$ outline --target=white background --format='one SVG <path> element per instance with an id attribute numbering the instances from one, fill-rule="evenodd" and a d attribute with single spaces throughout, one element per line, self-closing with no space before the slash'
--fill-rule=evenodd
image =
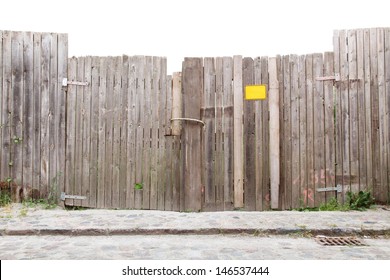
<path id="1" fill-rule="evenodd" d="M 333 51 L 332 42 L 333 30 L 378 27 L 390 27 L 389 1 L 378 0 L 360 1 L 326 0 L 322 1 L 308 0 L 145 0 L 0 0 L 0 30 L 69 33 L 69 56 L 102 55 L 147 55 L 164 56 L 168 58 L 168 73 L 181 70 L 181 62 L 184 56 L 225 56 L 240 55 L 254 57 L 293 54 L 304 54 L 318 52 Z"/>

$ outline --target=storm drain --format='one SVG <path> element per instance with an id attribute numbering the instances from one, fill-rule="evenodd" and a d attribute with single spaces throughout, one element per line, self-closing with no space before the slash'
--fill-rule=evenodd
<path id="1" fill-rule="evenodd" d="M 316 236 L 315 239 L 319 244 L 326 246 L 367 246 L 361 240 L 355 237 L 334 237 L 320 236 Z"/>

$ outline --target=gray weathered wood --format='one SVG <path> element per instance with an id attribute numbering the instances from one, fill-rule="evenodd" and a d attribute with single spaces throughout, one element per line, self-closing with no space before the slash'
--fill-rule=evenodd
<path id="1" fill-rule="evenodd" d="M 285 155 L 284 160 L 285 164 L 284 173 L 284 179 L 285 187 L 284 185 L 285 197 L 285 206 L 287 209 L 291 209 L 292 197 L 291 199 L 292 191 L 292 181 L 296 178 L 292 179 L 292 160 L 291 156 L 292 152 L 291 129 L 291 88 L 290 65 L 290 56 L 284 56 L 283 59 L 284 81 L 284 135 L 284 149 Z"/>
<path id="2" fill-rule="evenodd" d="M 385 76 L 386 84 L 386 103 L 385 108 L 386 112 L 385 113 L 387 125 L 386 124 L 387 130 L 387 135 L 385 135 L 385 140 L 387 153 L 388 179 L 387 177 L 388 183 L 387 193 L 390 194 L 390 127 L 389 129 L 390 123 L 390 70 L 389 72 L 390 66 L 390 28 L 387 28 L 384 30 L 385 34 L 385 64 L 386 78 Z M 387 200 L 388 205 L 390 202 L 390 195 L 388 195 Z"/>
<path id="3" fill-rule="evenodd" d="M 244 124 L 243 128 L 244 142 L 244 202 L 246 210 L 255 210 L 255 178 L 255 170 L 254 166 L 255 160 L 255 136 L 254 105 L 253 101 L 244 100 Z M 254 67 L 253 58 L 244 58 L 242 63 L 243 69 L 243 84 L 244 90 L 247 85 L 253 85 L 254 79 Z"/>
<path id="4" fill-rule="evenodd" d="M 224 209 L 224 171 L 223 166 L 224 162 L 223 149 L 223 77 L 223 58 L 218 56 L 215 60 L 215 82 L 216 80 L 215 87 L 216 87 L 215 92 L 215 149 L 216 147 L 215 156 L 215 193 L 216 197 L 215 204 L 216 208 L 215 209 L 219 211 Z"/>
<path id="5" fill-rule="evenodd" d="M 183 206 L 181 206 L 181 197 L 183 197 L 182 190 L 181 178 L 180 177 L 182 173 L 181 168 L 182 168 L 180 150 L 180 136 L 173 136 L 172 143 L 172 151 L 171 149 L 172 157 L 172 175 L 173 197 L 172 210 L 177 211 L 181 210 Z M 181 100 L 182 95 L 181 74 L 180 72 L 174 72 L 172 78 L 172 107 L 172 117 L 177 116 L 181 116 L 182 112 L 182 104 Z M 176 135 L 175 128 L 176 125 L 172 123 L 172 134 Z M 167 85 L 169 85 L 170 81 L 168 78 Z M 180 123 L 178 132 L 182 131 L 180 128 Z M 180 99 L 180 102 L 176 102 L 176 100 Z M 176 104 L 179 104 L 178 110 L 177 108 Z M 178 111 L 178 115 L 174 112 Z M 167 90 L 170 88 L 167 86 Z"/>
<path id="6" fill-rule="evenodd" d="M 183 179 L 185 191 L 184 198 L 184 209 L 191 211 L 200 211 L 201 207 L 201 131 L 202 127 L 198 123 L 186 122 L 183 128 L 183 161 L 184 165 L 183 169 Z M 200 119 L 200 110 L 201 98 L 203 90 L 203 72 L 202 59 L 198 58 L 186 58 L 183 64 L 183 113 L 184 117 L 189 118 Z"/>
<path id="7" fill-rule="evenodd" d="M 263 126 L 264 122 L 262 121 L 263 105 L 264 100 L 259 101 L 254 101 L 255 111 L 255 136 L 256 140 L 255 163 L 254 162 L 255 170 L 255 196 L 256 206 L 255 210 L 259 211 L 263 210 L 263 183 L 264 159 L 267 155 L 263 155 L 263 149 L 265 142 L 264 143 Z M 254 60 L 254 84 L 258 85 L 262 84 L 262 64 L 261 57 L 256 57 Z M 268 69 L 267 72 L 268 75 Z"/>

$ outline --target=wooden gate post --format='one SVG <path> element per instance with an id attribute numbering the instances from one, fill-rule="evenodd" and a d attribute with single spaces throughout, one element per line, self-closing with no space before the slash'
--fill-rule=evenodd
<path id="1" fill-rule="evenodd" d="M 187 120 L 189 119 L 200 120 L 201 103 L 201 99 L 203 91 L 203 67 L 202 58 L 184 58 L 182 74 L 183 84 L 183 119 L 187 119 L 182 121 L 183 159 L 183 165 L 184 203 L 184 211 L 201 211 L 201 193 L 202 189 L 201 178 L 201 140 L 202 124 L 198 122 Z"/>
<path id="2" fill-rule="evenodd" d="M 279 196 L 280 174 L 280 154 L 279 145 L 280 141 L 279 122 L 279 88 L 277 76 L 277 62 L 276 58 L 269 58 L 269 100 L 270 122 L 270 170 L 271 192 L 271 208 L 275 209 L 279 207 Z"/>

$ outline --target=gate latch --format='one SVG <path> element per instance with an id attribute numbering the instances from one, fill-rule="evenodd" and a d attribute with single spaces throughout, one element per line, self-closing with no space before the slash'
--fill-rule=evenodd
<path id="1" fill-rule="evenodd" d="M 69 195 L 68 195 L 64 193 L 66 192 L 61 192 L 61 196 L 60 197 L 61 201 L 65 201 L 65 199 L 76 199 L 83 200 L 87 198 L 86 196 Z"/>

